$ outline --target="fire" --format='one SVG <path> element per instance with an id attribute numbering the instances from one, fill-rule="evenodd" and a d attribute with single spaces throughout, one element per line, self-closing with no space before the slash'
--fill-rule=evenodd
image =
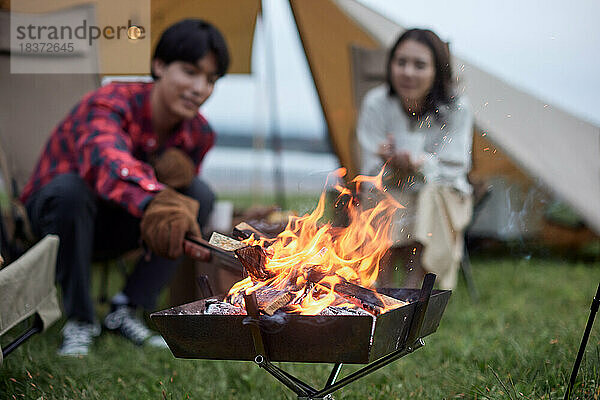
<path id="1" fill-rule="evenodd" d="M 365 208 L 349 189 L 336 183 L 335 188 L 338 194 L 335 208 L 343 208 L 348 217 L 348 227 L 336 227 L 325 220 L 325 191 L 321 194 L 317 207 L 312 213 L 299 217 L 290 217 L 286 229 L 273 239 L 251 237 L 243 242 L 248 245 L 259 245 L 264 248 L 267 256 L 265 269 L 270 277 L 265 280 L 252 280 L 250 276 L 234 284 L 227 297 L 231 303 L 243 305 L 243 293 L 249 294 L 263 287 L 267 287 L 290 292 L 294 296 L 287 308 L 288 312 L 313 315 L 332 305 L 355 307 L 351 299 L 344 298 L 334 292 L 335 286 L 345 281 L 371 289 L 378 276 L 381 259 L 392 244 L 390 240 L 390 232 L 392 217 L 398 208 L 404 208 L 392 196 L 388 194 L 382 183 L 383 169 L 376 177 L 358 176 L 353 180 L 358 193 L 368 193 L 377 196 L 377 200 L 371 208 Z M 316 282 L 309 276 L 315 272 L 325 276 Z M 346 174 L 345 169 L 339 169 L 332 174 L 340 178 Z"/>

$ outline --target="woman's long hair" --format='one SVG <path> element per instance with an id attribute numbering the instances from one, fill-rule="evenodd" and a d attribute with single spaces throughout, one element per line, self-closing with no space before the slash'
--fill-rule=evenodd
<path id="1" fill-rule="evenodd" d="M 408 39 L 413 40 L 423 44 L 431 50 L 434 58 L 435 68 L 435 78 L 432 88 L 427 96 L 422 111 L 423 115 L 432 112 L 437 117 L 444 113 L 440 107 L 444 105 L 452 105 L 454 98 L 454 87 L 452 77 L 452 69 L 450 63 L 450 54 L 448 45 L 444 42 L 431 30 L 414 28 L 405 31 L 397 40 L 388 53 L 386 78 L 389 89 L 389 96 L 398 96 L 391 82 L 391 66 L 394 54 L 399 45 Z"/>

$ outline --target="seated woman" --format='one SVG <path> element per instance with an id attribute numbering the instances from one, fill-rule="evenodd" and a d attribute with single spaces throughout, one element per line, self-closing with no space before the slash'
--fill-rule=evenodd
<path id="1" fill-rule="evenodd" d="M 397 211 L 391 230 L 394 243 L 387 260 L 383 263 L 379 281 L 381 286 L 390 285 L 395 264 L 404 256 L 408 272 L 405 287 L 419 287 L 425 272 L 437 273 L 437 284 L 443 288 L 453 288 L 456 284 L 458 267 L 462 256 L 464 231 L 472 215 L 472 189 L 467 179 L 471 164 L 473 116 L 466 98 L 456 92 L 451 70 L 449 49 L 445 43 L 431 30 L 411 29 L 401 35 L 389 52 L 387 67 L 387 82 L 366 93 L 359 115 L 357 133 L 361 154 L 361 174 L 375 175 L 385 166 L 384 182 L 400 203 L 407 208 Z"/>

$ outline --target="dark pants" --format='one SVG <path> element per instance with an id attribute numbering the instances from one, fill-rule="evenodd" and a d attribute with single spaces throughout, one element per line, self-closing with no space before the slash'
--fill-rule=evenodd
<path id="1" fill-rule="evenodd" d="M 88 322 L 94 321 L 94 305 L 90 295 L 91 281 L 91 262 L 111 259 L 140 246 L 140 219 L 132 216 L 124 209 L 97 197 L 83 180 L 75 173 L 60 174 L 31 196 L 26 205 L 34 232 L 39 238 L 49 234 L 57 234 L 60 239 L 57 263 L 56 278 L 62 289 L 64 313 L 67 317 Z M 128 296 L 132 305 L 142 307 L 147 310 L 153 310 L 160 291 L 172 278 L 182 259 L 171 260 L 153 255 L 149 258 L 142 256 L 138 261 L 133 272 L 128 278 L 123 292 Z M 206 224 L 214 202 L 214 194 L 205 182 L 196 177 L 189 188 L 181 192 L 199 201 L 200 205 L 198 221 L 202 228 Z"/>

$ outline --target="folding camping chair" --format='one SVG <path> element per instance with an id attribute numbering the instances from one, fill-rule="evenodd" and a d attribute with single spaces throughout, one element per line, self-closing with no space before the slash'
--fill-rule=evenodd
<path id="1" fill-rule="evenodd" d="M 354 100 L 356 109 L 359 111 L 363 98 L 369 90 L 384 82 L 386 74 L 387 53 L 387 49 L 378 48 L 376 49 L 369 49 L 358 46 L 351 46 L 351 67 L 352 71 Z M 468 228 L 465 231 L 465 244 L 463 252 L 463 257 L 460 264 L 462 275 L 465 280 L 472 301 L 476 302 L 478 299 L 478 293 L 472 275 L 470 259 L 466 244 L 466 234 Z M 489 196 L 490 188 L 486 186 L 483 195 L 476 198 L 473 213 L 472 221 L 474 221 L 477 213 L 481 210 L 484 202 Z"/>
<path id="2" fill-rule="evenodd" d="M 34 316 L 33 325 L 4 348 L 0 354 L 0 366 L 4 358 L 22 343 L 34 334 L 45 330 L 61 317 L 56 288 L 54 284 L 56 259 L 58 250 L 59 240 L 57 236 L 48 235 L 18 259 L 0 270 L 0 337 L 20 323 Z"/>

